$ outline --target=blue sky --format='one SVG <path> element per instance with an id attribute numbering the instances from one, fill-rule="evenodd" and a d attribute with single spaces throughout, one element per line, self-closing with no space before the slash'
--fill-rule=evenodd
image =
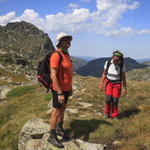
<path id="1" fill-rule="evenodd" d="M 4 26 L 9 22 L 20 21 L 24 20 L 34 24 L 35 25 L 45 32 L 48 33 L 54 45 L 56 44 L 56 37 L 57 33 L 62 32 L 66 32 L 73 36 L 72 46 L 70 48 L 70 54 L 78 56 L 83 56 L 104 57 L 111 56 L 112 52 L 117 49 L 121 50 L 125 56 L 135 58 L 150 58 L 150 1 L 148 0 L 42 0 L 44 1 L 36 0 L 0 0 L 0 25 Z"/>

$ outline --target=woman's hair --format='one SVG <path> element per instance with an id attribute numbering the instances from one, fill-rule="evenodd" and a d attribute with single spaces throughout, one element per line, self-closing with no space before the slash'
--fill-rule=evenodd
<path id="1" fill-rule="evenodd" d="M 115 56 L 123 58 L 124 57 L 123 54 L 124 53 L 122 53 L 118 50 L 117 50 L 113 52 L 113 56 Z"/>

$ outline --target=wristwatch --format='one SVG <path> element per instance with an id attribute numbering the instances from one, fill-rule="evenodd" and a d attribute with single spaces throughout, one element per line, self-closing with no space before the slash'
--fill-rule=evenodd
<path id="1" fill-rule="evenodd" d="M 59 96 L 65 95 L 62 93 L 58 93 L 58 97 Z"/>

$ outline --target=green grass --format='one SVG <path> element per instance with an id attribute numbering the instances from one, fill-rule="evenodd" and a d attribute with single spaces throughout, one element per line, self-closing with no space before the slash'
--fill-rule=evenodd
<path id="1" fill-rule="evenodd" d="M 150 141 L 149 134 L 150 136 L 150 125 L 149 127 L 150 122 L 149 118 L 150 106 L 150 82 L 128 81 L 127 86 L 128 92 L 126 96 L 120 98 L 119 109 L 120 113 L 119 120 L 105 119 L 101 116 L 94 113 L 94 111 L 90 111 L 90 109 L 83 109 L 83 111 L 80 110 L 79 113 L 83 114 L 87 114 L 87 117 L 83 118 L 78 117 L 70 118 L 72 119 L 65 124 L 67 124 L 68 132 L 75 134 L 77 138 L 80 138 L 91 142 L 102 143 L 110 146 L 117 150 L 123 150 L 127 149 L 132 150 L 148 150 L 150 149 L 149 145 Z M 104 91 L 99 91 L 98 87 L 99 83 L 99 79 L 91 77 L 89 77 L 82 81 L 83 88 L 86 88 L 85 93 L 81 90 L 78 96 L 76 97 L 69 103 L 70 107 L 79 107 L 78 105 L 74 105 L 79 101 L 88 102 L 94 104 L 94 110 L 103 113 L 104 109 L 105 99 Z M 119 143 L 116 147 L 112 143 L 117 140 Z M 81 95 L 82 100 L 77 100 L 76 98 L 80 97 Z M 82 80 L 86 77 L 81 77 Z M 146 139 L 144 141 L 144 135 Z"/>
<path id="2" fill-rule="evenodd" d="M 2 86 L 8 83 L 7 81 L 3 80 L 0 79 L 0 86 Z"/>
<path id="3" fill-rule="evenodd" d="M 2 69 L 1 67 L 0 72 L 0 76 L 4 76 L 12 79 L 12 82 L 10 83 L 17 82 L 28 82 L 28 81 L 25 76 L 26 75 L 18 74 L 14 74 L 7 71 L 11 69 L 12 70 L 16 69 L 13 67 L 12 67 L 8 69 L 6 68 L 7 69 Z M 16 66 L 15 65 L 15 67 L 16 67 Z M 4 81 L 3 80 L 3 82 L 4 82 Z"/>
<path id="4" fill-rule="evenodd" d="M 36 88 L 35 86 L 20 86 L 22 87 L 17 87 L 8 92 L 6 96 L 9 98 L 18 97 L 28 93 L 32 93 Z"/>
<path id="5" fill-rule="evenodd" d="M 75 115 L 71 115 L 65 122 L 65 127 L 67 130 L 67 132 L 76 137 L 82 139 L 86 141 L 105 144 L 109 146 L 114 150 L 150 150 L 150 121 L 149 117 L 150 109 L 150 82 L 128 81 L 127 88 L 128 86 L 128 94 L 124 97 L 120 97 L 119 109 L 120 113 L 119 120 L 104 119 L 102 115 L 95 114 L 99 112 L 103 113 L 104 109 L 105 100 L 105 96 L 103 91 L 99 91 L 98 87 L 99 83 L 99 79 L 92 77 L 85 77 L 75 76 L 75 80 L 83 84 L 79 89 L 79 93 L 75 95 L 72 99 L 68 101 L 68 108 L 75 108 L 79 109 L 79 113 Z M 11 149 L 16 150 L 17 148 L 18 136 L 21 129 L 27 121 L 35 117 L 42 118 L 47 122 L 49 117 L 46 113 L 48 109 L 48 105 L 51 95 L 46 93 L 45 89 L 41 89 L 41 87 L 35 86 L 26 86 L 13 89 L 8 94 L 7 103 L 4 104 L 0 104 L 0 149 L 6 150 L 6 149 L 10 150 Z M 80 101 L 92 103 L 95 106 L 92 108 L 84 108 L 76 103 Z M 120 143 L 116 146 L 112 144 L 116 139 Z M 81 117 L 81 115 L 85 115 L 85 117 Z"/>
<path id="6" fill-rule="evenodd" d="M 50 95 L 48 99 L 48 94 L 46 94 L 44 90 L 37 86 L 32 86 L 28 87 L 20 87 L 13 89 L 10 92 L 8 98 L 5 100 L 9 101 L 5 104 L 0 104 L 0 149 L 4 149 L 3 150 L 7 149 L 11 149 L 15 150 L 17 149 L 18 137 L 19 133 L 21 129 L 27 121 L 33 118 L 37 118 L 35 117 L 46 119 L 44 120 L 48 120 L 48 117 L 45 112 L 48 110 L 48 100 L 50 97 Z M 15 91 L 16 94 L 14 95 L 12 91 Z M 22 91 L 20 92 L 18 94 L 18 91 Z M 47 97 L 46 99 L 44 98 Z"/>
<path id="7" fill-rule="evenodd" d="M 137 81 L 150 81 L 150 67 L 142 69 L 135 69 L 131 71 L 130 70 L 127 74 L 127 78 L 132 81 L 132 80 Z"/>

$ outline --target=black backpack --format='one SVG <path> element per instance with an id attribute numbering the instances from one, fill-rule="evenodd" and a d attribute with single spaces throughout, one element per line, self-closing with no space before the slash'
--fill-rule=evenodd
<path id="1" fill-rule="evenodd" d="M 60 65 L 62 61 L 62 56 L 59 51 L 55 51 L 53 52 L 49 51 L 47 55 L 39 61 L 39 63 L 37 69 L 37 78 L 38 82 L 42 84 L 47 90 L 47 93 L 51 87 L 52 81 L 50 77 L 50 72 L 51 74 L 50 69 L 50 58 L 53 53 L 58 53 L 60 57 Z"/>
<path id="2" fill-rule="evenodd" d="M 124 63 L 124 59 L 122 59 L 120 64 L 118 64 L 120 68 L 120 72 L 119 77 L 120 75 L 120 80 L 114 81 L 110 81 L 113 82 L 118 82 L 122 81 L 122 72 Z M 107 75 L 108 74 L 108 70 L 110 65 L 111 65 L 111 60 L 108 60 L 106 71 Z"/>

